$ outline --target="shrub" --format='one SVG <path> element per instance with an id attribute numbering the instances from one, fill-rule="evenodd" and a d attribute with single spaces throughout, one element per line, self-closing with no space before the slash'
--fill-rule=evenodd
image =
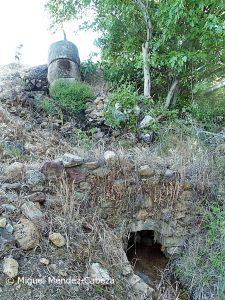
<path id="1" fill-rule="evenodd" d="M 160 128 L 160 123 L 158 119 L 159 115 L 161 119 L 166 120 L 170 120 L 176 118 L 178 111 L 174 110 L 168 110 L 164 108 L 162 102 L 154 103 L 152 99 L 147 99 L 139 95 L 138 93 L 132 85 L 123 84 L 115 90 L 109 98 L 105 111 L 105 116 L 107 124 L 114 128 L 125 128 L 130 130 L 134 133 L 136 133 L 138 128 L 138 123 L 144 116 L 149 115 L 152 117 L 152 122 L 150 122 L 148 126 L 141 130 L 142 133 L 150 131 L 158 131 Z"/>
<path id="2" fill-rule="evenodd" d="M 98 131 L 97 128 L 92 128 L 88 130 L 84 130 L 77 128 L 76 128 L 71 135 L 70 140 L 77 145 L 85 149 L 90 149 L 93 147 L 94 139 L 94 134 Z"/>
<path id="3" fill-rule="evenodd" d="M 64 115 L 62 111 L 53 98 L 47 97 L 42 98 L 44 99 L 39 100 L 36 104 L 36 108 L 39 110 L 43 111 L 46 115 L 51 116 L 55 116 L 58 118 L 63 122 L 64 120 Z"/>
<path id="4" fill-rule="evenodd" d="M 85 101 L 93 98 L 93 94 L 90 87 L 86 84 L 78 82 L 67 81 L 63 80 L 57 80 L 51 85 L 50 92 L 50 93 L 56 104 L 62 111 L 64 115 L 77 116 L 84 110 L 85 106 Z"/>
<path id="5" fill-rule="evenodd" d="M 109 98 L 105 111 L 105 115 L 106 121 L 108 125 L 114 128 L 118 128 L 126 125 L 131 131 L 136 131 L 138 116 L 136 108 L 140 101 L 140 97 L 133 87 L 133 86 L 124 84 L 117 88 L 112 94 Z"/>
<path id="6" fill-rule="evenodd" d="M 192 106 L 191 111 L 194 117 L 199 121 L 203 123 L 204 127 L 208 130 L 216 131 L 222 129 L 225 125 L 225 89 L 224 87 L 209 93 L 203 94 L 199 94 L 196 103 Z"/>
<path id="7" fill-rule="evenodd" d="M 48 115 L 53 115 L 56 111 L 55 103 L 54 103 L 53 99 L 46 97 L 42 99 L 37 103 L 37 108 L 42 110 Z"/>

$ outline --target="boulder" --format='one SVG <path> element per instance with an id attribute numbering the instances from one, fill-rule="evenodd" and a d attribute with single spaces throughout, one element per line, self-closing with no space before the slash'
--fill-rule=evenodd
<path id="1" fill-rule="evenodd" d="M 15 225 L 14 228 L 15 229 L 14 236 L 20 246 L 23 250 L 29 250 L 34 248 L 39 245 L 40 236 L 38 231 L 35 225 L 30 221 L 26 219 L 20 219 L 20 223 Z"/>

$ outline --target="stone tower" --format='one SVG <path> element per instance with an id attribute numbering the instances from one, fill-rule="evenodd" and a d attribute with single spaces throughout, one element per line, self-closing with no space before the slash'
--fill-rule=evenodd
<path id="1" fill-rule="evenodd" d="M 51 86 L 54 80 L 61 79 L 81 81 L 80 66 L 80 60 L 78 50 L 76 46 L 71 42 L 70 42 L 65 39 L 60 41 L 59 41 L 52 44 L 49 49 L 48 60 L 48 81 Z"/>

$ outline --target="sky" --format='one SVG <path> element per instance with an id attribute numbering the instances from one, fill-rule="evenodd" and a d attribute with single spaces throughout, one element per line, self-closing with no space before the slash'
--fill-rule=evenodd
<path id="1" fill-rule="evenodd" d="M 21 61 L 24 64 L 31 65 L 31 66 L 48 63 L 47 62 L 48 49 L 51 43 L 63 39 L 62 31 L 59 31 L 54 34 L 50 30 L 50 21 L 47 14 L 44 9 L 45 0 L 5 0 L 7 1 L 0 0 L 0 36 L 1 40 L 0 45 L 0 65 L 5 65 L 14 62 L 16 48 L 19 44 L 23 44 Z M 96 33 L 92 31 L 85 32 L 81 31 L 77 33 L 73 32 L 78 30 L 78 25 L 76 21 L 65 24 L 65 30 L 67 34 L 67 39 L 75 43 L 78 47 L 81 60 L 88 59 L 91 52 L 99 52 L 97 47 L 94 45 L 94 41 L 97 37 Z"/>

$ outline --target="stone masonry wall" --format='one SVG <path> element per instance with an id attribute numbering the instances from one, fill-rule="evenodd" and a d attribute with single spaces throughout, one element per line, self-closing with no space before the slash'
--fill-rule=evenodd
<path id="1" fill-rule="evenodd" d="M 193 226 L 197 221 L 193 215 L 194 208 L 193 205 L 197 196 L 188 182 L 181 182 L 178 174 L 168 169 L 157 169 L 156 167 L 147 165 L 136 165 L 134 160 L 125 160 L 112 151 L 107 151 L 100 160 L 85 159 L 79 156 L 67 153 L 57 160 L 45 162 L 42 166 L 27 166 L 21 163 L 14 163 L 5 169 L 5 177 L 6 179 L 5 188 L 26 190 L 27 196 L 24 205 L 28 205 L 28 212 L 30 209 L 29 202 L 40 203 L 45 206 L 49 205 L 48 195 L 54 194 L 54 187 L 58 185 L 61 178 L 66 178 L 70 184 L 75 187 L 76 197 L 81 200 L 86 198 L 89 203 L 90 210 L 96 207 L 101 218 L 105 220 L 113 229 L 120 228 L 122 224 L 127 223 L 124 229 L 124 234 L 129 231 L 134 232 L 144 230 L 153 230 L 155 233 L 155 239 L 162 244 L 162 250 L 169 255 L 179 252 L 187 237 L 193 233 Z"/>

